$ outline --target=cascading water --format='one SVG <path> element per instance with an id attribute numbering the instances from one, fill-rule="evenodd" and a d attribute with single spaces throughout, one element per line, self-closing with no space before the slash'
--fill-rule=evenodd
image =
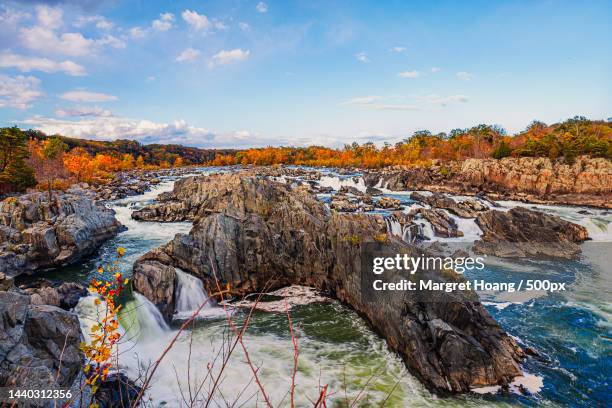
<path id="1" fill-rule="evenodd" d="M 131 323 L 137 323 L 132 326 L 128 323 L 128 327 L 124 327 L 128 333 L 132 329 L 132 335 L 137 335 L 139 339 L 147 340 L 148 339 L 153 339 L 162 334 L 170 330 L 170 329 L 164 318 L 155 305 L 140 293 L 134 292 L 134 300 L 127 303 L 126 308 L 127 312 L 135 319 Z"/>

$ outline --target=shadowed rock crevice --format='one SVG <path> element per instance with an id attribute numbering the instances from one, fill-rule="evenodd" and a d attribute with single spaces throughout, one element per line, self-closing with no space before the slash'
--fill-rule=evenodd
<path id="1" fill-rule="evenodd" d="M 257 177 L 234 174 L 192 178 L 177 183 L 169 201 L 186 216 L 193 217 L 194 226 L 188 235 L 178 234 L 171 242 L 144 255 L 135 264 L 134 288 L 160 306 L 166 317 L 170 317 L 173 301 L 174 267 L 201 278 L 208 288 L 216 287 L 210 260 L 215 263 L 220 285 L 230 283 L 235 296 L 296 284 L 312 286 L 349 305 L 365 318 L 371 325 L 403 359 L 407 367 L 430 388 L 439 392 L 467 392 L 472 387 L 506 384 L 521 373 L 518 362 L 524 353 L 489 315 L 481 304 L 461 298 L 451 298 L 443 292 L 435 292 L 429 302 L 420 302 L 405 292 L 386 292 L 373 300 L 363 296 L 361 261 L 363 245 L 376 241 L 390 251 L 418 256 L 422 251 L 388 234 L 385 221 L 381 216 L 333 213 L 304 189 L 291 187 Z M 168 214 L 165 201 L 144 209 L 141 214 Z M 462 279 L 458 275 L 448 276 L 433 270 L 440 280 L 455 281 Z"/>

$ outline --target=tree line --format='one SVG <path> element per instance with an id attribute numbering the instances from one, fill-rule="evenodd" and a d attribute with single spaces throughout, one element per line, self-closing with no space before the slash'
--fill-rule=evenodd
<path id="1" fill-rule="evenodd" d="M 447 133 L 434 134 L 426 130 L 417 131 L 412 136 L 393 145 L 386 143 L 381 148 L 371 143 L 346 145 L 339 150 L 320 146 L 312 146 L 300 148 L 288 147 L 271 147 L 242 150 L 232 154 L 219 154 L 208 164 L 221 166 L 228 165 L 264 165 L 283 164 L 338 167 L 348 166 L 366 168 L 380 168 L 393 165 L 424 166 L 430 165 L 434 161 L 464 160 L 470 158 L 541 157 L 573 163 L 576 157 L 582 155 L 612 159 L 612 121 L 594 121 L 578 116 L 557 124 L 549 125 L 539 121 L 532 122 L 525 130 L 514 135 L 509 135 L 502 127 L 483 124 L 466 129 L 455 129 Z"/>
<path id="2" fill-rule="evenodd" d="M 466 129 L 455 129 L 447 133 L 432 133 L 424 129 L 393 145 L 387 143 L 380 147 L 372 143 L 359 144 L 355 143 L 336 149 L 320 146 L 298 147 L 270 147 L 239 150 L 225 149 L 202 149 L 177 145 L 144 145 L 132 140 L 95 141 L 59 136 L 49 136 L 35 130 L 23 131 L 16 127 L 0 128 L 0 194 L 22 191 L 37 186 L 50 192 L 56 188 L 62 189 L 75 182 L 104 183 L 113 178 L 115 172 L 137 168 L 144 169 L 178 167 L 186 165 L 272 165 L 279 164 L 340 167 L 380 168 L 393 165 L 426 166 L 436 161 L 464 160 L 470 158 L 543 157 L 572 163 L 577 156 L 584 155 L 612 159 L 612 121 L 594 121 L 579 116 L 551 125 L 535 120 L 523 131 L 511 136 L 501 127 L 482 124 Z"/>

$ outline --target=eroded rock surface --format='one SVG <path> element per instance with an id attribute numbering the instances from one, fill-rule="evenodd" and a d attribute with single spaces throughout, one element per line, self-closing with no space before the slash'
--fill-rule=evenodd
<path id="1" fill-rule="evenodd" d="M 506 212 L 493 210 L 482 213 L 476 218 L 476 222 L 483 231 L 482 239 L 475 242 L 474 250 L 480 253 L 490 254 L 502 257 L 553 257 L 569 259 L 576 257 L 581 251 L 579 243 L 587 239 L 588 235 L 586 228 L 564 220 L 558 217 L 520 207 L 516 207 Z"/>
<path id="2" fill-rule="evenodd" d="M 78 348 L 82 337 L 77 315 L 54 306 L 32 304 L 30 296 L 14 292 L 0 291 L 0 387 L 20 386 L 32 389 L 70 387 L 80 370 L 83 356 Z"/>
<path id="3" fill-rule="evenodd" d="M 512 338 L 501 329 L 480 303 L 448 298 L 444 292 L 436 292 L 431 301 L 421 302 L 403 292 L 387 292 L 380 299 L 370 300 L 362 297 L 361 276 L 361 251 L 366 242 L 378 242 L 390 250 L 419 256 L 421 251 L 390 235 L 383 217 L 363 214 L 343 214 L 331 212 L 308 192 L 260 178 L 235 175 L 192 178 L 177 184 L 171 198 L 186 204 L 179 211 L 194 219 L 194 227 L 188 235 L 179 234 L 168 244 L 144 255 L 135 264 L 134 288 L 147 296 L 155 303 L 168 302 L 169 290 L 155 291 L 157 287 L 169 288 L 174 280 L 171 270 L 179 268 L 202 279 L 206 288 L 215 289 L 217 278 L 220 285 L 230 284 L 236 296 L 298 284 L 313 287 L 353 307 L 386 339 L 389 347 L 401 355 L 409 369 L 431 388 L 441 392 L 467 392 L 472 387 L 506 384 L 520 374 L 519 361 L 523 353 Z M 462 277 L 435 272 L 440 279 L 456 280 Z"/>
<path id="4" fill-rule="evenodd" d="M 69 265 L 92 253 L 106 240 L 114 236 L 120 231 L 121 225 L 116 219 L 113 211 L 100 204 L 96 204 L 91 198 L 80 194 L 56 193 L 50 203 L 47 193 L 38 192 L 5 199 L 0 204 L 0 271 L 13 275 L 26 271 Z"/>

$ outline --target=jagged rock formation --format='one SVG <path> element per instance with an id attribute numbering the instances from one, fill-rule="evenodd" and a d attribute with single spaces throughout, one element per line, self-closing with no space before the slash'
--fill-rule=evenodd
<path id="1" fill-rule="evenodd" d="M 189 235 L 178 234 L 171 242 L 144 255 L 135 264 L 134 288 L 158 304 L 171 303 L 174 267 L 202 278 L 206 287 L 215 289 L 217 277 L 220 285 L 231 284 L 233 294 L 239 296 L 254 292 L 297 284 L 314 287 L 353 307 L 385 338 L 390 348 L 399 353 L 409 369 L 429 387 L 440 392 L 466 392 L 472 387 L 505 384 L 521 373 L 518 362 L 524 353 L 490 316 L 481 304 L 460 296 L 451 298 L 443 292 L 434 292 L 427 301 L 419 301 L 406 292 L 387 292 L 373 299 L 361 295 L 369 288 L 362 286 L 363 272 L 370 276 L 372 271 L 361 271 L 362 248 L 374 242 L 393 252 L 420 255 L 421 251 L 388 234 L 385 221 L 381 216 L 333 213 L 308 192 L 260 178 L 234 174 L 186 179 L 176 184 L 174 192 L 162 202 L 141 210 L 149 219 L 192 218 L 195 224 Z M 431 271 L 437 278 L 448 281 L 462 280 L 460 275 Z"/>
<path id="2" fill-rule="evenodd" d="M 392 168 L 379 171 L 370 171 L 364 177 L 367 185 L 374 186 L 381 182 L 383 186 L 392 190 L 425 190 L 447 192 L 458 194 L 472 194 L 484 191 L 493 197 L 533 202 L 599 206 L 612 209 L 612 161 L 602 158 L 579 157 L 572 165 L 544 158 L 525 158 L 483 159 L 470 159 L 460 162 L 452 162 L 425 168 Z"/>
<path id="3" fill-rule="evenodd" d="M 45 389 L 71 386 L 81 368 L 83 358 L 79 348 L 82 337 L 77 315 L 54 306 L 32 304 L 30 296 L 12 291 L 0 291 L 0 387 L 24 387 L 30 389 Z"/>
<path id="4" fill-rule="evenodd" d="M 428 205 L 435 208 L 444 209 L 462 218 L 473 218 L 477 216 L 479 212 L 488 210 L 488 207 L 474 199 L 469 199 L 464 201 L 458 202 L 447 196 L 441 193 L 434 193 L 428 196 L 421 194 L 417 192 L 413 192 L 410 197 L 411 199 Z"/>
<path id="5" fill-rule="evenodd" d="M 588 238 L 587 230 L 582 226 L 563 220 L 558 217 L 520 207 L 516 207 L 506 212 L 493 210 L 482 213 L 476 218 L 476 222 L 483 231 L 482 239 L 474 242 L 474 250 L 480 253 L 490 254 L 502 257 L 553 257 L 570 259 L 576 257 L 581 251 L 579 243 Z"/>
<path id="6" fill-rule="evenodd" d="M 409 217 L 414 217 L 419 215 L 426 219 L 431 225 L 434 232 L 435 236 L 448 238 L 453 237 L 460 237 L 464 236 L 463 232 L 459 230 L 457 224 L 445 211 L 438 209 L 430 209 L 418 208 L 410 211 L 407 215 Z"/>
<path id="7" fill-rule="evenodd" d="M 116 219 L 113 211 L 100 204 L 96 204 L 92 199 L 83 194 L 69 193 L 56 193 L 50 203 L 46 193 L 37 192 L 9 198 L 0 203 L 0 271 L 13 275 L 26 271 L 69 265 L 92 253 L 106 240 L 114 236 L 120 231 L 121 225 Z"/>

